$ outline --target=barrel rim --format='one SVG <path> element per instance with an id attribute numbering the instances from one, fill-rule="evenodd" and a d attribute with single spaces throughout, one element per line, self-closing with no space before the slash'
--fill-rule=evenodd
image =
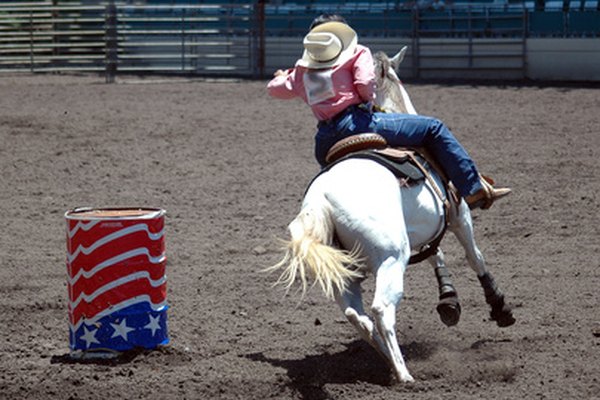
<path id="1" fill-rule="evenodd" d="M 160 217 L 166 214 L 166 210 L 159 207 L 135 207 L 77 207 L 67 211 L 64 215 L 66 219 L 71 220 L 137 220 L 154 219 Z M 91 211 L 105 212 L 126 211 L 133 211 L 148 212 L 140 215 L 121 215 L 123 216 L 116 215 L 110 216 L 86 215 L 82 214 L 87 213 Z"/>

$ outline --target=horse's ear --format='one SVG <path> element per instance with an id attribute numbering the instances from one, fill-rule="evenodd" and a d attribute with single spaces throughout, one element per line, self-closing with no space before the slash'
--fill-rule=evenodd
<path id="1" fill-rule="evenodd" d="M 400 65 L 403 60 L 408 47 L 404 46 L 390 61 L 392 66 L 395 71 L 397 71 Z"/>

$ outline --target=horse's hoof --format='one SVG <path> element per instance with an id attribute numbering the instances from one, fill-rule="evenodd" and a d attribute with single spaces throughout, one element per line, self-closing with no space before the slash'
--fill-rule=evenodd
<path id="1" fill-rule="evenodd" d="M 440 300 L 436 308 L 441 320 L 445 325 L 449 327 L 454 326 L 458 323 L 460 319 L 461 309 L 458 299 L 455 295 L 450 297 L 447 297 Z"/>
<path id="2" fill-rule="evenodd" d="M 491 319 L 496 321 L 498 327 L 508 327 L 514 324 L 516 320 L 512 314 L 512 311 L 507 307 L 503 307 L 503 309 L 496 311 L 492 311 L 490 314 Z"/>
<path id="3" fill-rule="evenodd" d="M 396 378 L 398 383 L 402 383 L 402 384 L 415 382 L 415 379 L 407 372 L 401 374 L 400 373 L 396 373 Z"/>

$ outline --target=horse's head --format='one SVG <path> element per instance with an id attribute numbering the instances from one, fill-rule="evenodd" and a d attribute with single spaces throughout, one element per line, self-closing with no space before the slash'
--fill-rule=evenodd
<path id="1" fill-rule="evenodd" d="M 402 113 L 417 114 L 407 94 L 397 73 L 399 67 L 404 58 L 407 48 L 405 45 L 394 57 L 390 58 L 383 52 L 378 52 L 374 54 L 374 58 L 376 89 L 376 97 L 375 104 L 390 111 Z"/>
<path id="2" fill-rule="evenodd" d="M 396 82 L 401 81 L 397 75 L 398 69 L 404 58 L 408 46 L 404 46 L 393 58 L 389 58 L 386 53 L 380 51 L 374 54 L 374 59 L 376 78 L 376 82 L 378 85 L 382 84 L 387 80 L 391 80 Z"/>

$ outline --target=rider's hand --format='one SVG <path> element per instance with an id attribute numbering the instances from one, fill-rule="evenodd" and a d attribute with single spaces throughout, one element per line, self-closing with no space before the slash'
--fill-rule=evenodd
<path id="1" fill-rule="evenodd" d="M 280 69 L 274 72 L 274 77 L 285 76 L 289 75 L 289 71 L 291 70 L 282 70 Z"/>

